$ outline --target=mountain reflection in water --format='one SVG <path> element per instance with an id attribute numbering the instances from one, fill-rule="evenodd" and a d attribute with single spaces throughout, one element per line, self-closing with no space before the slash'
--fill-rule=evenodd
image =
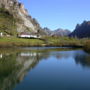
<path id="1" fill-rule="evenodd" d="M 13 90 L 13 88 L 15 88 L 18 84 L 22 82 L 24 78 L 25 77 L 27 76 L 29 71 L 33 69 L 36 65 L 38 65 L 40 61 L 44 60 L 48 60 L 50 57 L 55 58 L 58 60 L 68 60 L 69 58 L 73 58 L 73 59 L 77 66 L 78 64 L 83 67 L 87 67 L 90 68 L 90 55 L 86 53 L 82 50 L 75 50 L 63 49 L 65 50 L 61 49 L 57 48 L 58 49 L 50 48 L 52 49 L 47 48 L 49 49 L 40 49 L 24 50 L 25 49 L 21 50 L 9 51 L 5 50 L 0 51 L 0 90 Z"/>

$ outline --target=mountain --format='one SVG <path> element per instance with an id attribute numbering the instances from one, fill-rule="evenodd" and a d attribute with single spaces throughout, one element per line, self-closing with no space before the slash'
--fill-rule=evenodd
<path id="1" fill-rule="evenodd" d="M 82 38 L 86 38 L 90 37 L 90 21 L 85 21 L 81 24 L 77 24 L 75 30 L 68 36 L 73 37 Z"/>
<path id="2" fill-rule="evenodd" d="M 47 35 L 52 36 L 68 36 L 71 32 L 69 30 L 65 29 L 65 30 L 60 28 L 55 30 L 50 30 L 49 28 L 45 27 L 44 30 L 47 34 Z"/>
<path id="3" fill-rule="evenodd" d="M 54 36 L 68 36 L 71 32 L 69 30 L 65 29 L 65 30 L 60 28 L 55 30 L 54 30 L 52 34 Z"/>
<path id="4" fill-rule="evenodd" d="M 46 27 L 42 29 L 46 32 L 46 35 L 51 36 L 51 35 L 53 31 L 50 29 Z"/>
<path id="5" fill-rule="evenodd" d="M 15 35 L 22 32 L 32 32 L 37 33 L 39 30 L 39 33 L 44 34 L 45 34 L 45 33 L 40 26 L 36 19 L 31 17 L 28 13 L 29 12 L 25 9 L 23 4 L 18 2 L 17 0 L 0 0 L 0 31 L 4 32 L 6 34 L 14 35 L 15 33 Z"/>

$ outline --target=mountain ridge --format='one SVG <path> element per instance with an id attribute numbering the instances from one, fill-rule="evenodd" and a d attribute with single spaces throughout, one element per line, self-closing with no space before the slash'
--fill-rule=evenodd
<path id="1" fill-rule="evenodd" d="M 47 34 L 47 35 L 52 36 L 63 36 L 61 37 L 66 36 L 67 36 L 71 33 L 70 30 L 66 29 L 63 29 L 59 28 L 55 30 L 52 30 L 46 27 L 43 29 Z"/>
<path id="2" fill-rule="evenodd" d="M 71 37 L 84 38 L 89 38 L 90 36 L 90 21 L 84 21 L 83 23 L 79 24 L 77 24 L 75 30 L 70 34 L 68 35 Z"/>

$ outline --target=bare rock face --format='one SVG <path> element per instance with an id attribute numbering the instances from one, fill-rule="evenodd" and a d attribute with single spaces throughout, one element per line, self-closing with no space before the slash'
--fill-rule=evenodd
<path id="1" fill-rule="evenodd" d="M 89 38 L 90 36 L 90 21 L 85 21 L 81 24 L 77 24 L 75 30 L 68 36 L 72 37 L 83 38 Z"/>
<path id="2" fill-rule="evenodd" d="M 27 10 L 25 9 L 23 4 L 18 2 L 17 0 L 0 0 L 0 8 L 4 8 L 8 10 L 9 13 L 13 15 L 13 17 L 17 18 L 17 22 L 16 23 L 17 27 L 17 31 L 18 33 L 23 32 L 37 32 L 40 28 L 41 30 L 41 28 L 37 21 L 34 19 L 29 15 Z"/>
<path id="3" fill-rule="evenodd" d="M 19 7 L 22 14 L 23 13 L 24 15 L 28 15 L 28 11 L 25 9 L 23 4 L 19 3 Z"/>
<path id="4" fill-rule="evenodd" d="M 7 9 L 11 8 L 11 6 L 13 6 L 16 2 L 17 4 L 17 0 L 0 0 L 0 8 L 2 8 L 3 7 Z"/>

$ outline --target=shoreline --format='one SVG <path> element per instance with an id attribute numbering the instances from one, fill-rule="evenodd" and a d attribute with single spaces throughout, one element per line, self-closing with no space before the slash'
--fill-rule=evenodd
<path id="1" fill-rule="evenodd" d="M 17 48 L 30 47 L 52 47 L 65 48 L 83 48 L 85 46 L 72 45 L 59 45 L 61 46 L 57 45 L 29 45 L 21 46 L 23 45 L 19 46 L 16 46 L 12 45 L 14 46 L 10 45 L 3 45 L 5 46 L 0 45 L 0 48 Z"/>
<path id="2" fill-rule="evenodd" d="M 84 41 L 82 44 L 82 40 L 74 39 L 64 38 L 66 37 L 60 38 L 53 38 L 49 37 L 44 39 L 46 40 L 42 39 L 28 39 L 22 38 L 8 37 L 2 37 L 4 38 L 0 38 L 0 48 L 12 48 L 27 47 L 53 47 L 68 48 L 80 48 L 84 49 Z"/>

